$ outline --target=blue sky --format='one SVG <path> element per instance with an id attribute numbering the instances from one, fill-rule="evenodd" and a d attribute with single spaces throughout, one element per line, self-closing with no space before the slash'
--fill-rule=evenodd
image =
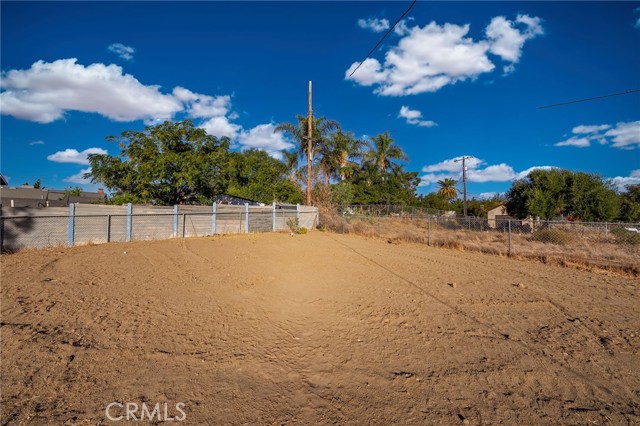
<path id="1" fill-rule="evenodd" d="M 346 76 L 411 2 L 66 2 L 2 2 L 1 171 L 14 186 L 40 178 L 51 189 L 79 185 L 94 189 L 79 178 L 90 152 L 118 153 L 118 146 L 104 139 L 160 120 L 189 118 L 212 133 L 232 137 L 235 149 L 258 147 L 274 153 L 292 144 L 273 130 L 274 125 L 306 113 L 308 80 L 314 81 L 314 112 L 336 120 L 360 137 L 388 131 L 409 155 L 408 170 L 421 172 L 421 194 L 432 191 L 438 178 L 459 176 L 459 164 L 451 160 L 462 155 L 474 156 L 469 165 L 469 194 L 501 193 L 533 167 L 558 167 L 597 173 L 619 185 L 640 182 L 640 93 L 546 109 L 539 106 L 640 88 L 640 2 L 418 2 L 401 24 L 350 79 Z"/>

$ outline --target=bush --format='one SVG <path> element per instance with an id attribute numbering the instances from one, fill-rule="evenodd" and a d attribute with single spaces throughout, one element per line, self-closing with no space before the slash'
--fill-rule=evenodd
<path id="1" fill-rule="evenodd" d="M 610 232 L 615 235 L 618 241 L 622 244 L 636 245 L 640 245 L 640 233 L 620 227 L 614 229 Z"/>
<path id="2" fill-rule="evenodd" d="M 575 240 L 575 235 L 566 231 L 559 229 L 546 228 L 538 230 L 531 235 L 530 241 L 536 241 L 560 245 L 564 245 L 569 243 Z"/>
<path id="3" fill-rule="evenodd" d="M 299 218 L 297 217 L 289 217 L 286 221 L 287 226 L 290 228 L 291 232 L 297 232 L 297 231 L 299 227 Z"/>
<path id="4" fill-rule="evenodd" d="M 294 232 L 297 234 L 306 234 L 308 231 L 306 227 L 300 227 Z"/>

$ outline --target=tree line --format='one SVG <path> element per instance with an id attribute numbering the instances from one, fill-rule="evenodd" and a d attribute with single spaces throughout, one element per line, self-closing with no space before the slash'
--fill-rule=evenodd
<path id="1" fill-rule="evenodd" d="M 106 139 L 119 143 L 119 155 L 93 154 L 89 156 L 91 171 L 84 176 L 103 185 L 111 192 L 109 203 L 142 203 L 160 205 L 189 204 L 210 204 L 222 193 L 264 202 L 303 203 L 307 177 L 308 119 L 299 114 L 294 122 L 280 124 L 276 128 L 296 144 L 294 149 L 282 151 L 277 159 L 263 150 L 249 149 L 240 152 L 232 151 L 230 138 L 210 135 L 190 121 L 169 122 L 147 127 L 142 131 L 128 131 Z M 420 180 L 417 172 L 405 171 L 404 164 L 409 158 L 387 131 L 364 140 L 356 137 L 353 132 L 343 130 L 338 122 L 322 117 L 314 117 L 312 130 L 311 173 L 313 204 L 342 210 L 351 204 L 391 204 L 424 207 L 461 212 L 462 207 L 456 179 L 444 179 L 438 182 L 438 190 L 425 195 L 416 194 Z M 596 175 L 555 170 L 535 170 L 525 180 L 516 181 L 505 195 L 488 200 L 468 200 L 468 213 L 478 217 L 486 216 L 486 211 L 505 203 L 509 212 L 516 217 L 536 216 L 547 219 L 567 214 L 582 220 L 640 220 L 640 202 L 638 184 L 622 194 L 616 193 L 608 184 Z"/>

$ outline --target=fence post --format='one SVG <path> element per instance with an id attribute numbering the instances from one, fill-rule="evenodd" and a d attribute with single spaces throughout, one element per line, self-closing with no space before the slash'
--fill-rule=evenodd
<path id="1" fill-rule="evenodd" d="M 212 234 L 215 235 L 217 231 L 217 203 L 215 202 L 213 202 L 212 209 Z"/>
<path id="2" fill-rule="evenodd" d="M 511 223 L 511 219 L 509 219 L 508 222 L 508 256 L 511 257 L 512 255 L 512 242 Z"/>
<path id="3" fill-rule="evenodd" d="M 273 221 L 272 227 L 272 231 L 275 232 L 276 232 L 276 202 L 274 201 L 272 205 L 272 223 Z"/>
<path id="4" fill-rule="evenodd" d="M 127 211 L 126 232 L 126 236 L 125 241 L 131 241 L 132 237 L 132 220 L 133 206 L 130 202 L 127 205 Z"/>
<path id="5" fill-rule="evenodd" d="M 300 215 L 300 204 L 296 204 L 296 216 L 298 219 L 299 221 Z"/>
<path id="6" fill-rule="evenodd" d="M 182 216 L 182 238 L 185 238 L 186 232 L 186 213 L 183 213 Z"/>
<path id="7" fill-rule="evenodd" d="M 178 205 L 174 205 L 173 214 L 173 234 L 174 238 L 178 238 L 178 226 L 179 222 L 178 215 L 179 206 Z"/>
<path id="8" fill-rule="evenodd" d="M 106 241 L 109 242 L 110 242 L 111 226 L 111 215 L 107 215 L 107 234 Z"/>
<path id="9" fill-rule="evenodd" d="M 71 203 L 69 206 L 68 229 L 68 246 L 71 247 L 74 245 L 75 223 L 75 208 L 76 208 L 75 204 Z"/>
<path id="10" fill-rule="evenodd" d="M 381 233 L 380 213 L 378 210 L 377 221 L 377 225 L 378 237 L 380 237 Z"/>
<path id="11" fill-rule="evenodd" d="M 471 228 L 471 219 L 468 215 L 467 219 L 468 225 L 468 229 L 470 232 Z"/>
<path id="12" fill-rule="evenodd" d="M 428 246 L 431 246 L 431 216 L 428 216 L 428 240 L 427 242 Z"/>
<path id="13" fill-rule="evenodd" d="M 249 233 L 249 203 L 245 203 L 245 233 Z"/>

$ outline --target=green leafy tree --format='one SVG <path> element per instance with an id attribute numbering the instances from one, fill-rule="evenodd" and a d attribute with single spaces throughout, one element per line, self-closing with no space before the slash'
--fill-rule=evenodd
<path id="1" fill-rule="evenodd" d="M 615 192 L 597 175 L 558 169 L 550 170 L 534 170 L 525 178 L 513 183 L 506 196 L 507 200 L 506 205 L 508 212 L 515 217 L 522 218 L 529 216 L 538 217 L 548 220 L 564 215 L 583 221 L 609 221 L 618 216 L 619 202 Z"/>
<path id="2" fill-rule="evenodd" d="M 514 182 L 511 187 L 506 196 L 507 200 L 506 205 L 508 213 L 520 219 L 528 216 L 539 217 L 546 220 L 554 219 L 565 211 L 568 193 L 567 178 L 571 172 L 565 170 L 553 169 L 551 170 L 534 170 L 524 179 Z"/>
<path id="3" fill-rule="evenodd" d="M 640 222 L 640 183 L 635 185 L 628 185 L 625 192 L 620 197 L 620 204 L 621 202 L 619 220 L 626 222 L 633 222 L 635 223 Z"/>
<path id="4" fill-rule="evenodd" d="M 300 186 L 288 178 L 288 165 L 272 157 L 263 150 L 250 149 L 240 153 L 231 153 L 232 170 L 231 181 L 227 192 L 232 195 L 254 200 L 265 203 L 270 203 L 274 201 L 293 203 L 302 203 L 304 198 Z"/>
<path id="5" fill-rule="evenodd" d="M 452 202 L 452 201 L 456 199 L 459 191 L 456 187 L 458 181 L 454 179 L 450 178 L 446 178 L 438 181 L 437 183 L 439 187 L 438 194 L 442 196 Z"/>
<path id="6" fill-rule="evenodd" d="M 118 137 L 109 137 L 108 140 L 118 142 L 122 152 L 116 157 L 105 154 L 93 154 L 89 156 L 92 171 L 84 175 L 96 183 L 100 183 L 114 193 L 116 198 L 163 205 L 198 203 L 210 203 L 218 195 L 226 191 L 229 181 L 229 139 L 225 137 L 220 139 L 209 135 L 202 129 L 195 127 L 191 121 L 186 120 L 182 122 L 165 122 L 156 126 L 146 127 L 144 131 L 125 131 Z"/>
<path id="7" fill-rule="evenodd" d="M 452 204 L 448 199 L 437 192 L 432 192 L 427 194 L 417 196 L 413 204 L 418 207 L 433 209 L 448 211 L 448 210 L 452 210 Z"/>
<path id="8" fill-rule="evenodd" d="M 46 188 L 42 185 L 42 183 L 41 179 L 37 179 L 34 183 L 33 188 L 36 189 L 42 189 Z"/>
<path id="9" fill-rule="evenodd" d="M 78 197 L 82 195 L 82 191 L 83 192 L 81 187 L 76 186 L 74 187 L 69 187 L 65 188 L 64 192 L 66 196 L 71 196 Z"/>
<path id="10" fill-rule="evenodd" d="M 583 221 L 609 221 L 614 220 L 618 216 L 620 208 L 620 200 L 617 194 L 600 176 L 593 174 L 579 172 L 577 173 L 571 173 L 568 178 L 569 191 L 569 195 L 565 213 Z"/>
<path id="11" fill-rule="evenodd" d="M 405 172 L 401 166 L 394 167 L 387 173 L 382 172 L 374 163 L 364 163 L 361 168 L 356 171 L 350 180 L 353 185 L 354 193 L 353 203 L 358 204 L 382 204 L 409 205 L 414 203 L 415 197 L 415 191 L 420 181 L 418 176 L 418 172 Z"/>

